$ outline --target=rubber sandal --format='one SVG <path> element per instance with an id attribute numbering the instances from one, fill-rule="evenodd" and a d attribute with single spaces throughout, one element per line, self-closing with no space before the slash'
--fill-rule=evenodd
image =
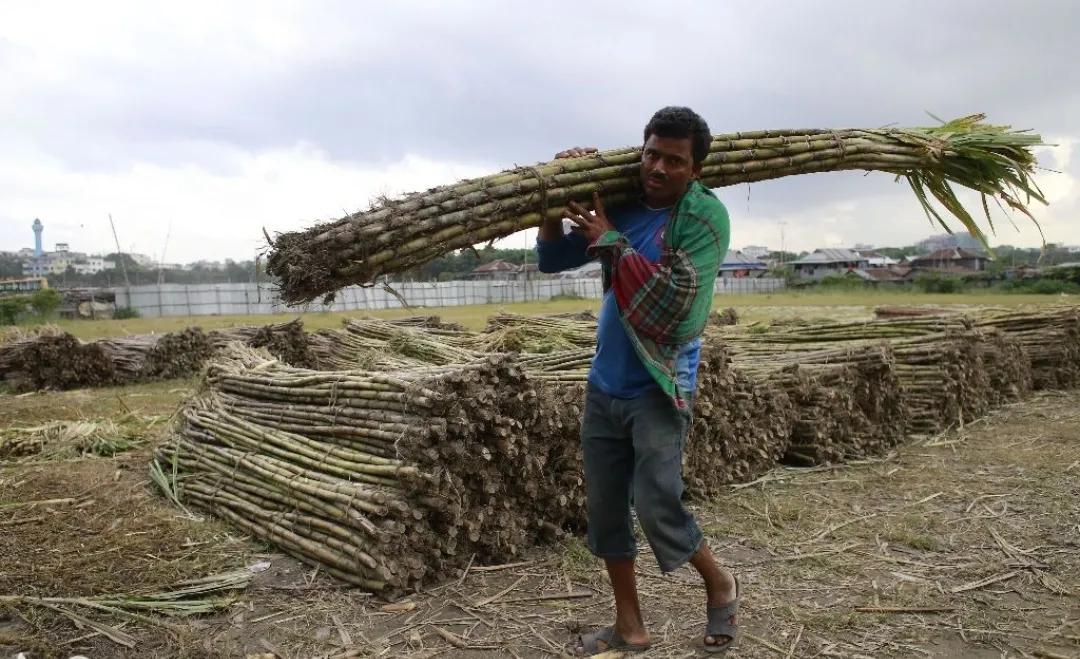
<path id="1" fill-rule="evenodd" d="M 620 636 L 613 626 L 608 626 L 586 634 L 579 635 L 579 641 L 575 650 L 576 656 L 591 656 L 611 650 L 617 650 L 631 652 L 641 652 L 649 649 L 651 644 L 647 643 L 643 644 L 628 643 Z M 605 647 L 600 647 L 601 642 Z"/>
<path id="2" fill-rule="evenodd" d="M 725 653 L 731 649 L 737 637 L 738 628 L 737 615 L 739 605 L 740 587 L 737 577 L 734 577 L 735 583 L 735 598 L 726 604 L 716 607 L 707 607 L 707 621 L 705 637 L 712 637 L 727 636 L 727 640 L 720 643 L 712 644 L 705 643 L 703 637 L 702 642 L 705 652 L 717 654 Z"/>

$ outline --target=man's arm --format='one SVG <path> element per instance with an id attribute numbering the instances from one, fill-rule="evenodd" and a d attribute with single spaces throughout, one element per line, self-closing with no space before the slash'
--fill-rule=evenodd
<path id="1" fill-rule="evenodd" d="M 543 221 L 539 229 L 538 238 L 541 242 L 552 243 L 560 241 L 564 238 L 562 218 L 543 218 Z M 555 155 L 555 160 L 579 157 L 598 152 L 596 147 L 574 147 L 560 152 Z"/>
<path id="2" fill-rule="evenodd" d="M 554 273 L 582 266 L 595 258 L 587 253 L 588 244 L 584 238 L 575 234 L 564 236 L 560 226 L 558 239 L 552 241 L 546 240 L 541 236 L 537 243 L 538 267 L 539 271 L 545 273 Z"/>
<path id="3" fill-rule="evenodd" d="M 538 269 L 545 273 L 554 273 L 582 266 L 594 258 L 586 253 L 587 243 L 585 239 L 575 234 L 564 235 L 562 217 L 544 218 L 539 230 L 537 247 L 538 259 Z M 578 157 L 597 152 L 596 147 L 575 147 L 557 153 L 554 159 L 560 159 Z"/>

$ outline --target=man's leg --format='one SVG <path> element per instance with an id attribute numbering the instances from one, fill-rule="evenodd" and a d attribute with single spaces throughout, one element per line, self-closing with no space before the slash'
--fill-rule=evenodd
<path id="1" fill-rule="evenodd" d="M 613 411 L 617 401 L 590 388 L 586 403 L 582 427 L 582 444 L 586 485 L 589 549 L 605 562 L 614 593 L 616 609 L 615 630 L 624 641 L 633 644 L 643 644 L 649 641 L 643 622 L 637 595 L 634 565 L 636 551 L 630 513 L 630 495 L 634 461 L 632 440 Z"/>
<path id="2" fill-rule="evenodd" d="M 644 624 L 636 586 L 635 563 L 634 559 L 606 559 L 605 562 L 613 590 L 616 609 L 615 629 L 623 640 L 631 644 L 648 644 L 649 636 Z"/>
<path id="3" fill-rule="evenodd" d="M 731 572 L 721 567 L 713 555 L 707 543 L 703 540 L 697 552 L 690 558 L 690 562 L 703 578 L 706 588 L 708 608 L 715 608 L 731 602 L 737 596 L 735 581 Z M 722 644 L 730 639 L 725 636 L 713 637 L 707 635 L 703 641 L 708 645 Z"/>
<path id="4" fill-rule="evenodd" d="M 689 424 L 689 415 L 675 409 L 663 394 L 643 398 L 631 414 L 631 432 L 634 440 L 635 458 L 633 489 L 638 517 L 663 572 L 672 571 L 689 561 L 705 580 L 708 608 L 729 603 L 735 596 L 735 577 L 718 565 L 692 516 L 682 503 L 684 487 L 682 476 L 683 449 Z M 706 637 L 706 644 L 724 643 L 725 638 Z"/>

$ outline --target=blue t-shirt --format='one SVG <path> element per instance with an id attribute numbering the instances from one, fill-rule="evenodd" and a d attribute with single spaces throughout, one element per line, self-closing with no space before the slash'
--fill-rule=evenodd
<path id="1" fill-rule="evenodd" d="M 635 398 L 659 387 L 641 362 L 623 325 L 613 290 L 608 290 L 604 295 L 598 322 L 597 349 L 589 376 L 589 382 L 607 395 L 619 398 Z M 609 218 L 617 230 L 625 236 L 635 251 L 651 261 L 659 262 L 663 249 L 663 233 L 671 208 L 653 209 L 639 202 L 607 211 Z M 580 267 L 592 259 L 586 253 L 587 244 L 585 238 L 573 232 L 559 241 L 537 241 L 539 271 L 549 273 Z M 677 369 L 680 386 L 686 391 L 694 391 L 700 355 L 700 338 L 683 346 L 678 358 Z"/>

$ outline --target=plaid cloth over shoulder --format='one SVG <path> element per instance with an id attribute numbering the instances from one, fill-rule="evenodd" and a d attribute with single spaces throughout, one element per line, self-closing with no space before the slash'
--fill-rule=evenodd
<path id="1" fill-rule="evenodd" d="M 728 249 L 730 238 L 729 218 L 726 208 L 710 190 L 694 180 L 673 210 L 664 233 L 663 253 L 660 262 L 652 262 L 635 251 L 619 231 L 608 231 L 588 247 L 588 253 L 602 261 L 604 290 L 613 289 L 623 324 L 639 358 L 661 388 L 680 409 L 688 406 L 687 397 L 676 377 L 676 362 L 681 346 L 702 335 L 711 308 L 715 279 Z"/>

